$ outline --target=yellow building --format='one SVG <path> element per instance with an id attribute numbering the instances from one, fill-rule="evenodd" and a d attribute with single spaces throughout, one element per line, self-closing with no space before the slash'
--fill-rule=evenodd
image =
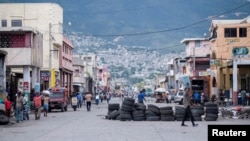
<path id="1" fill-rule="evenodd" d="M 211 68 L 211 79 L 212 93 L 218 95 L 219 89 L 224 90 L 226 95 L 233 100 L 233 104 L 237 106 L 238 92 L 243 89 L 250 91 L 250 56 L 248 52 L 250 48 L 250 15 L 244 19 L 232 20 L 212 20 L 210 28 L 210 32 L 211 36 L 210 40 L 211 44 L 210 49 L 211 47 L 211 62 L 210 60 Z"/>

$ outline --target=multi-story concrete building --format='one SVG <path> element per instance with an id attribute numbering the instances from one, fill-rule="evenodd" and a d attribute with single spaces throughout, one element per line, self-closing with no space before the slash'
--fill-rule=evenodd
<path id="1" fill-rule="evenodd" d="M 83 87 L 83 92 L 86 92 L 87 91 L 86 82 L 85 77 L 88 75 L 84 73 L 85 68 L 84 70 L 85 65 L 84 67 L 85 62 L 82 56 L 80 55 L 73 55 L 73 87 L 74 87 L 73 91 L 76 92 L 78 88 L 79 92 L 81 87 L 82 89 Z"/>
<path id="2" fill-rule="evenodd" d="M 98 69 L 97 72 L 97 90 L 99 91 L 103 91 L 105 93 L 110 91 L 111 82 L 110 79 L 110 74 L 107 67 L 105 66 L 98 66 L 97 69 Z"/>
<path id="3" fill-rule="evenodd" d="M 8 60 L 7 66 L 35 66 L 42 69 L 36 70 L 32 68 L 32 88 L 35 88 L 35 83 L 41 83 L 41 89 L 47 89 L 53 87 L 66 82 L 61 82 L 62 77 L 60 77 L 59 60 L 60 60 L 59 53 L 59 48 L 63 48 L 63 10 L 61 6 L 57 4 L 53 3 L 1 3 L 0 8 L 1 30 L 8 31 L 12 34 L 13 39 L 12 44 L 5 44 L 12 46 L 7 50 L 12 50 L 8 56 L 7 60 Z M 25 86 L 30 84 L 25 83 L 29 77 L 29 73 L 26 73 L 28 75 L 23 77 Z M 36 36 L 40 35 L 42 39 L 39 43 L 39 39 L 34 40 L 34 36 L 38 37 Z M 22 70 L 29 72 L 31 68 L 26 67 Z M 39 74 L 38 79 L 33 81 L 35 74 Z M 37 47 L 36 50 L 27 48 Z M 14 47 L 17 49 L 12 49 Z M 12 75 L 12 69 L 11 72 Z"/>
<path id="4" fill-rule="evenodd" d="M 237 104 L 237 96 L 239 91 L 244 89 L 245 90 L 250 91 L 250 57 L 248 54 L 250 47 L 250 16 L 249 16 L 244 19 L 230 20 L 212 20 L 210 28 L 209 28 L 211 36 L 210 38 L 211 46 L 211 60 L 218 62 L 211 67 L 211 74 L 212 78 L 210 83 L 215 87 L 217 87 L 222 90 L 224 90 L 228 98 L 232 98 L 235 105 Z"/>
<path id="5" fill-rule="evenodd" d="M 6 79 L 8 80 L 7 84 L 8 84 L 7 88 L 6 88 L 12 100 L 14 97 L 17 90 L 21 91 L 29 97 L 31 87 L 35 89 L 35 84 L 39 83 L 40 78 L 39 75 L 40 69 L 42 66 L 42 60 L 43 38 L 42 34 L 32 28 L 28 27 L 22 27 L 23 22 L 20 20 L 11 19 L 11 15 L 4 15 L 2 21 L 0 31 L 0 43 L 1 49 L 9 53 L 8 54 L 6 60 L 6 65 L 7 73 Z M 22 87 L 19 89 L 16 82 L 19 82 Z"/>
<path id="6" fill-rule="evenodd" d="M 97 91 L 97 83 L 98 85 L 97 80 L 97 58 L 96 54 L 95 54 L 89 53 L 91 54 L 82 55 L 81 57 L 83 58 L 84 62 L 84 67 L 85 65 L 84 69 L 85 85 L 86 91 L 91 92 L 93 94 L 95 94 Z"/>
<path id="7" fill-rule="evenodd" d="M 204 92 L 204 93 L 208 98 L 210 95 L 210 91 L 209 78 L 210 78 L 208 74 L 207 73 L 208 69 L 210 69 L 210 43 L 208 39 L 206 38 L 185 38 L 180 42 L 186 45 L 186 70 L 185 70 L 188 76 L 189 74 L 190 78 L 191 87 L 193 91 L 197 91 L 200 93 Z"/>
<path id="8" fill-rule="evenodd" d="M 59 60 L 60 80 L 62 81 L 56 81 L 58 82 L 60 86 L 67 86 L 69 92 L 71 95 L 72 91 L 73 71 L 73 45 L 71 41 L 68 38 L 64 37 L 63 40 L 63 46 L 59 48 Z"/>

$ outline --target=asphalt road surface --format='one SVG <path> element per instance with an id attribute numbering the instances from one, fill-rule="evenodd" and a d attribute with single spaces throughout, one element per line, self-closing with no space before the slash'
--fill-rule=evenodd
<path id="1" fill-rule="evenodd" d="M 187 121 L 185 122 L 189 127 L 182 127 L 180 121 L 129 121 L 109 120 L 104 118 L 108 111 L 108 105 L 105 100 L 104 103 L 100 103 L 98 106 L 93 104 L 89 113 L 84 106 L 76 111 L 75 111 L 69 106 L 67 112 L 53 111 L 45 118 L 42 114 L 40 120 L 35 120 L 34 115 L 30 113 L 30 120 L 12 124 L 4 125 L 0 125 L 0 141 L 206 141 L 208 136 L 208 124 L 249 124 L 250 121 L 245 119 L 241 120 L 237 119 L 224 119 L 220 117 L 217 121 L 203 121 L 195 122 L 200 125 L 197 127 L 192 127 L 191 122 Z M 114 99 L 109 102 L 114 103 L 122 102 L 119 99 Z M 146 102 L 146 104 L 156 102 L 152 101 Z M 167 103 L 158 103 L 158 105 L 163 105 Z M 172 103 L 171 105 L 176 105 Z"/>

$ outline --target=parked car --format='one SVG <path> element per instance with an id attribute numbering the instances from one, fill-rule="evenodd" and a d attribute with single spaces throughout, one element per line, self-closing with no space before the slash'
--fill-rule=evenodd
<path id="1" fill-rule="evenodd" d="M 174 98 L 174 102 L 176 103 L 183 104 L 183 102 L 184 90 L 180 89 L 181 90 L 178 90 Z"/>

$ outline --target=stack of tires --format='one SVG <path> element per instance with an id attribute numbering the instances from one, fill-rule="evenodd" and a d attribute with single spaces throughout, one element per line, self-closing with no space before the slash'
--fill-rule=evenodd
<path id="1" fill-rule="evenodd" d="M 204 109 L 205 107 L 205 120 L 208 121 L 216 121 L 218 118 L 218 112 L 219 112 L 217 104 L 212 102 L 206 102 L 205 105 Z"/>
<path id="2" fill-rule="evenodd" d="M 117 118 L 121 121 L 129 121 L 133 119 L 132 117 L 132 113 L 134 109 L 135 99 L 127 97 L 127 98 L 124 99 L 121 106 L 120 113 L 119 117 Z"/>
<path id="3" fill-rule="evenodd" d="M 104 118 L 109 119 L 116 120 L 116 119 L 119 115 L 120 114 L 119 110 L 120 108 L 120 104 L 118 103 L 109 103 L 108 106 L 108 113 L 106 117 Z"/>
<path id="4" fill-rule="evenodd" d="M 202 121 L 202 115 L 204 115 L 204 107 L 202 106 L 193 106 L 195 107 L 191 107 L 191 111 L 195 121 Z"/>
<path id="5" fill-rule="evenodd" d="M 133 113 L 133 120 L 136 121 L 144 121 L 145 119 L 145 117 L 146 105 L 145 105 L 141 103 L 135 103 Z"/>
<path id="6" fill-rule="evenodd" d="M 0 109 L 0 125 L 4 125 L 9 123 L 9 119 L 6 114 L 5 111 Z"/>
<path id="7" fill-rule="evenodd" d="M 174 114 L 172 107 L 170 106 L 166 106 L 164 107 L 160 107 L 160 120 L 163 121 L 175 121 L 175 118 L 173 112 Z"/>
<path id="8" fill-rule="evenodd" d="M 152 104 L 148 104 L 148 107 L 146 111 L 145 112 L 145 117 L 146 119 L 144 120 L 149 121 L 160 121 L 161 118 L 159 117 L 161 116 L 160 109 L 158 106 Z"/>
<path id="9" fill-rule="evenodd" d="M 184 107 L 179 106 L 175 106 L 175 113 L 174 113 L 176 121 L 182 121 L 185 113 L 185 111 Z M 187 120 L 188 120 L 188 119 L 187 118 Z"/>

